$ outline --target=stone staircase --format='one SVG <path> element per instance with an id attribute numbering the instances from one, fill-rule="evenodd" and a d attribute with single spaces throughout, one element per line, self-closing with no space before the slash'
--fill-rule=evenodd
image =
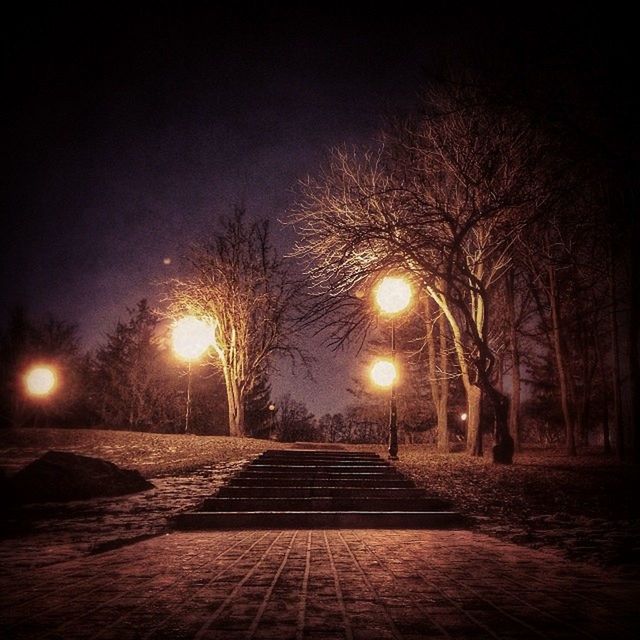
<path id="1" fill-rule="evenodd" d="M 181 529 L 297 528 L 457 528 L 464 525 L 464 519 L 444 500 L 429 496 L 398 472 L 395 467 L 374 453 L 325 450 L 267 450 L 248 465 L 219 490 L 216 496 L 205 500 L 197 511 L 181 513 L 176 519 L 176 526 Z"/>

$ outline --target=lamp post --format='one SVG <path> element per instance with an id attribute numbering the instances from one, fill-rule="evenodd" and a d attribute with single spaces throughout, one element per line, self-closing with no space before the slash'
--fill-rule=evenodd
<path id="1" fill-rule="evenodd" d="M 203 356 L 215 340 L 214 329 L 210 324 L 194 316 L 186 316 L 177 321 L 174 325 L 172 331 L 172 344 L 175 354 L 181 359 L 188 363 L 188 374 L 185 420 L 185 434 L 189 429 L 189 423 L 191 408 L 191 363 Z"/>
<path id="2" fill-rule="evenodd" d="M 273 432 L 275 424 L 275 417 L 277 409 L 276 405 L 272 401 L 268 406 L 269 413 L 270 417 L 269 422 L 269 440 L 273 439 Z"/>
<path id="3" fill-rule="evenodd" d="M 376 382 L 376 376 L 374 372 L 377 366 L 379 374 L 386 371 L 387 384 L 376 383 L 390 387 L 390 410 L 388 443 L 389 458 L 394 460 L 398 458 L 397 421 L 397 414 L 395 381 L 397 377 L 396 364 L 395 316 L 407 308 L 411 300 L 412 294 L 410 285 L 404 278 L 396 276 L 387 276 L 382 279 L 375 289 L 375 299 L 378 306 L 383 313 L 390 316 L 391 322 L 391 361 L 380 361 L 373 366 L 372 375 Z M 380 379 L 384 380 L 386 376 L 382 375 Z M 386 367 L 381 363 L 387 362 Z"/>

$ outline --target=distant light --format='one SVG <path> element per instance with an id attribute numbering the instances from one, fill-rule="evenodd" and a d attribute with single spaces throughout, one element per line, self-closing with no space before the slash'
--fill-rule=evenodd
<path id="1" fill-rule="evenodd" d="M 190 362 L 198 359 L 213 345 L 215 340 L 214 329 L 210 324 L 194 316 L 188 316 L 177 321 L 172 330 L 172 343 L 174 352 L 182 359 Z"/>
<path id="2" fill-rule="evenodd" d="M 273 412 L 274 410 L 275 412 L 276 406 L 272 403 L 270 403 L 268 406 L 268 410 Z"/>
<path id="3" fill-rule="evenodd" d="M 375 384 L 381 387 L 390 387 L 394 382 L 396 380 L 397 374 L 396 368 L 393 362 L 389 360 L 377 360 L 372 367 L 370 371 L 370 377 Z"/>
<path id="4" fill-rule="evenodd" d="M 405 279 L 398 277 L 392 277 L 388 276 L 383 278 L 377 287 L 375 293 L 375 298 L 378 305 L 383 312 L 392 314 L 397 313 L 403 310 L 409 305 L 412 295 L 411 287 Z"/>
<path id="5" fill-rule="evenodd" d="M 466 421 L 468 417 L 467 413 L 462 413 L 460 416 L 461 421 Z"/>
<path id="6" fill-rule="evenodd" d="M 169 265 L 172 263 L 172 259 L 169 257 L 165 257 L 163 260 L 163 264 L 165 265 Z"/>
<path id="7" fill-rule="evenodd" d="M 43 397 L 50 395 L 56 387 L 57 381 L 56 375 L 54 369 L 48 366 L 43 365 L 35 366 L 28 370 L 24 377 L 24 381 L 27 392 L 32 396 Z"/>

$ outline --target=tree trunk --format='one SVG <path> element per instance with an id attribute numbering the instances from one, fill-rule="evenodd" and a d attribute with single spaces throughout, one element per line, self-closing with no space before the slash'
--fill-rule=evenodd
<path id="1" fill-rule="evenodd" d="M 609 417 L 608 394 L 605 394 L 605 399 L 603 403 L 602 416 L 603 442 L 603 450 L 605 454 L 609 455 L 612 453 L 612 449 L 610 435 Z M 605 380 L 603 380 L 603 388 L 605 384 Z"/>
<path id="2" fill-rule="evenodd" d="M 468 364 L 465 356 L 464 349 L 460 327 L 450 308 L 444 296 L 440 294 L 430 287 L 427 287 L 427 291 L 436 302 L 446 317 L 447 321 L 452 333 L 455 351 L 467 400 L 467 452 L 472 455 L 475 455 L 476 444 L 475 440 L 478 433 L 480 417 L 480 403 L 481 397 L 480 390 L 471 383 Z"/>
<path id="3" fill-rule="evenodd" d="M 496 387 L 502 394 L 504 391 L 504 376 L 505 356 L 504 352 L 502 352 L 496 356 L 496 367 L 495 369 Z"/>
<path id="4" fill-rule="evenodd" d="M 610 243 L 609 262 L 609 288 L 611 300 L 611 305 L 610 322 L 612 342 L 612 367 L 613 371 L 612 382 L 613 408 L 613 421 L 615 433 L 616 447 L 616 454 L 621 461 L 624 458 L 625 450 L 624 425 L 622 413 L 621 400 L 621 372 L 619 350 L 619 346 L 617 288 L 615 273 L 615 267 L 613 249 L 613 235 L 611 235 Z"/>
<path id="5" fill-rule="evenodd" d="M 560 313 L 555 270 L 552 264 L 548 268 L 549 288 L 548 292 L 551 311 L 553 344 L 555 353 L 557 370 L 559 381 L 562 410 L 565 424 L 565 430 L 566 438 L 565 442 L 568 455 L 573 456 L 577 455 L 575 439 L 575 426 L 570 406 L 568 382 L 561 330 Z"/>
<path id="6" fill-rule="evenodd" d="M 505 277 L 506 291 L 506 298 L 508 310 L 512 367 L 512 390 L 509 415 L 509 431 L 514 441 L 514 449 L 517 453 L 521 451 L 519 428 L 520 398 L 521 392 L 520 358 L 518 338 L 518 330 L 515 309 L 515 281 L 513 270 L 510 270 Z"/>
<path id="7" fill-rule="evenodd" d="M 442 452 L 449 452 L 448 405 L 449 386 L 448 373 L 448 355 L 447 348 L 446 321 L 444 314 L 440 314 L 438 321 L 440 357 L 440 396 L 439 403 L 437 407 L 437 415 L 439 434 L 441 434 L 442 444 L 439 448 Z"/>
<path id="8" fill-rule="evenodd" d="M 232 374 L 225 368 L 225 384 L 227 393 L 228 409 L 229 435 L 233 437 L 243 437 L 247 434 L 245 432 L 244 415 L 244 400 L 240 392 L 240 388 Z"/>
<path id="9" fill-rule="evenodd" d="M 473 456 L 481 457 L 483 454 L 483 448 L 481 423 L 482 403 L 482 391 L 477 385 L 470 385 L 467 390 L 468 406 L 468 411 L 467 422 L 468 426 L 467 435 L 467 450 Z"/>
<path id="10" fill-rule="evenodd" d="M 428 359 L 429 380 L 432 399 L 437 418 L 437 451 L 443 453 L 449 452 L 449 439 L 447 414 L 448 392 L 448 383 L 446 379 L 447 358 L 446 347 L 446 339 L 444 315 L 442 313 L 438 319 L 439 339 L 439 358 L 442 371 L 438 374 L 436 363 L 435 329 L 436 325 L 432 311 L 431 299 L 428 294 L 425 298 L 425 312 L 427 323 L 426 332 Z"/>
<path id="11" fill-rule="evenodd" d="M 507 396 L 495 388 L 489 385 L 486 390 L 492 406 L 494 414 L 494 438 L 495 444 L 492 451 L 493 457 L 493 462 L 497 464 L 511 464 L 513 461 L 514 445 L 514 441 L 509 432 L 509 401 Z"/>
<path id="12" fill-rule="evenodd" d="M 637 249 L 633 245 L 630 249 L 631 257 L 631 279 L 630 308 L 628 323 L 629 332 L 628 337 L 629 347 L 628 352 L 631 389 L 632 396 L 631 411 L 631 424 L 633 425 L 631 462 L 640 463 L 640 296 L 638 284 L 640 276 L 640 260 Z M 638 235 L 638 222 L 637 215 L 634 210 L 631 214 L 631 232 L 629 239 L 636 239 Z"/>

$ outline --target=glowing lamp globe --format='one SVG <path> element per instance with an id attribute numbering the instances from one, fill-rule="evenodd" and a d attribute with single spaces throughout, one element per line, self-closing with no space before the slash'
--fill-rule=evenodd
<path id="1" fill-rule="evenodd" d="M 184 360 L 191 362 L 201 357 L 210 347 L 214 342 L 214 331 L 212 326 L 206 322 L 193 316 L 187 316 L 176 322 L 173 328 L 172 335 L 172 343 L 173 349 L 177 356 Z"/>
<path id="2" fill-rule="evenodd" d="M 50 395 L 55 389 L 57 382 L 55 371 L 49 366 L 40 365 L 35 366 L 28 370 L 24 377 L 24 382 L 27 392 L 34 397 L 45 397 Z"/>
<path id="3" fill-rule="evenodd" d="M 405 279 L 398 277 L 387 276 L 382 279 L 375 291 L 375 296 L 376 302 L 380 309 L 385 313 L 394 314 L 404 310 L 409 305 L 412 295 L 411 287 Z"/>
<path id="4" fill-rule="evenodd" d="M 395 380 L 396 380 L 397 374 L 396 368 L 393 362 L 389 360 L 379 360 L 375 362 L 370 371 L 370 375 L 373 382 L 380 387 L 391 387 Z"/>

